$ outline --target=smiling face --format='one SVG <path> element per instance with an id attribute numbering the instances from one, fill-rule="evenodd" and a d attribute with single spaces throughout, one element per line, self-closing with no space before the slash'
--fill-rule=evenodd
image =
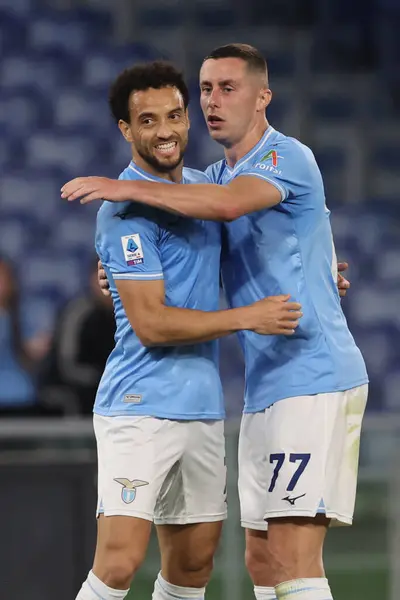
<path id="1" fill-rule="evenodd" d="M 241 141 L 260 121 L 265 120 L 265 110 L 271 100 L 271 93 L 268 87 L 266 76 L 249 68 L 245 61 L 240 58 L 229 57 L 205 60 L 200 71 L 201 106 L 211 137 L 226 147 L 230 147 Z"/>
<path id="2" fill-rule="evenodd" d="M 182 95 L 176 87 L 170 86 L 158 89 L 150 88 L 144 91 L 135 91 L 131 93 L 129 100 L 129 109 L 130 123 L 119 121 L 119 127 L 126 140 L 132 144 L 134 159 L 137 164 L 144 167 L 149 166 L 157 173 L 164 174 L 172 171 L 181 164 L 188 141 L 189 120 Z"/>

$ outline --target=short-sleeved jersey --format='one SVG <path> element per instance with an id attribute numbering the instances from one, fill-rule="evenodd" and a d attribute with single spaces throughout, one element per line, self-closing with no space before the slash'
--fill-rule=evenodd
<path id="1" fill-rule="evenodd" d="M 218 366 L 218 341 L 171 347 L 144 347 L 129 323 L 115 284 L 117 280 L 149 281 L 163 279 L 165 287 L 165 303 L 170 306 L 205 311 L 219 310 L 220 224 L 187 219 L 131 202 L 120 204 L 104 202 L 97 214 L 96 250 L 105 268 L 110 285 L 117 325 L 114 349 L 108 359 L 95 401 L 94 412 L 103 415 L 144 415 L 174 419 L 219 419 L 224 417 L 223 398 Z M 132 162 L 121 175 L 119 179 L 163 181 L 146 173 Z M 204 183 L 208 180 L 204 173 L 184 168 L 183 183 Z"/>
<path id="2" fill-rule="evenodd" d="M 210 166 L 206 171 L 213 183 L 227 184 L 237 177 L 252 176 L 261 178 L 277 188 L 281 195 L 281 202 L 272 208 L 251 213 L 223 226 L 222 275 L 229 306 L 237 307 L 249 304 L 266 296 L 290 294 L 292 300 L 301 302 L 304 315 L 294 336 L 260 336 L 250 331 L 238 334 L 245 354 L 246 372 L 245 412 L 257 412 L 284 398 L 345 390 L 366 383 L 368 379 L 363 359 L 348 328 L 341 306 L 337 286 L 337 266 L 328 210 L 326 206 L 322 177 L 311 150 L 293 138 L 289 138 L 269 127 L 258 144 L 231 169 L 224 160 Z"/>

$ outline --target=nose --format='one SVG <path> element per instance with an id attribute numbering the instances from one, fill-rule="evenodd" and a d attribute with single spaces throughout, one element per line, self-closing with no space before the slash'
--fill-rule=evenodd
<path id="1" fill-rule="evenodd" d="M 220 93 L 218 88 L 214 88 L 209 96 L 208 103 L 209 107 L 215 108 L 220 106 Z"/>
<path id="2" fill-rule="evenodd" d="M 166 121 L 162 122 L 161 122 L 158 128 L 157 133 L 157 137 L 161 139 L 166 139 L 164 140 L 170 139 L 173 134 L 170 124 Z"/>

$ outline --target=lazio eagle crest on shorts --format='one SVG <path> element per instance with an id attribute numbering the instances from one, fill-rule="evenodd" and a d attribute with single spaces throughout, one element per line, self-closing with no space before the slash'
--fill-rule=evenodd
<path id="1" fill-rule="evenodd" d="M 113 480 L 120 484 L 124 487 L 121 492 L 121 496 L 124 503 L 128 504 L 132 503 L 135 499 L 136 495 L 136 488 L 143 486 L 149 485 L 149 482 L 141 480 L 130 480 L 126 478 L 116 478 Z"/>

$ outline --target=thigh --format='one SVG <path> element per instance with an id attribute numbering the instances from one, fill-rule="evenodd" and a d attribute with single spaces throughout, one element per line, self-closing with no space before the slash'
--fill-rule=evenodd
<path id="1" fill-rule="evenodd" d="M 116 516 L 136 517 L 152 521 L 157 497 L 169 471 L 182 455 L 182 442 L 179 434 L 177 422 L 149 417 L 105 417 L 94 414 L 94 423 L 98 452 L 98 514 L 103 514 L 107 517 Z"/>
<path id="2" fill-rule="evenodd" d="M 214 556 L 220 539 L 222 528 L 222 521 L 215 521 L 186 525 L 157 525 L 157 533 L 161 555 L 162 573 L 164 578 L 172 584 L 184 587 L 202 587 L 207 584 L 211 574 Z"/>
<path id="3" fill-rule="evenodd" d="M 270 415 L 272 409 L 268 408 L 264 411 L 243 415 L 241 425 L 239 437 L 238 460 L 239 471 L 238 486 L 242 526 L 257 531 L 264 531 L 268 528 L 265 519 L 267 487 L 267 450 L 265 433 Z"/>
<path id="4" fill-rule="evenodd" d="M 169 524 L 174 525 L 181 525 L 197 523 L 218 522 L 226 518 L 226 475 L 224 425 L 223 421 L 191 421 L 186 423 L 182 423 L 182 433 L 185 439 L 185 445 L 182 457 L 179 463 L 175 465 L 162 487 L 156 508 L 155 523 L 161 525 Z"/>

